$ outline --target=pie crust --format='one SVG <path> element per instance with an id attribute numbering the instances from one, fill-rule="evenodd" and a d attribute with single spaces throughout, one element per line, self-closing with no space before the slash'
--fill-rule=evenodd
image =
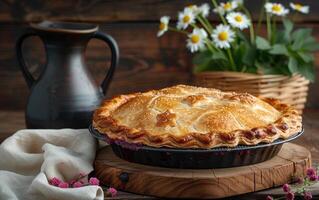
<path id="1" fill-rule="evenodd" d="M 302 127 L 302 120 L 297 110 L 292 107 L 277 100 L 269 98 L 258 98 L 246 93 L 225 92 L 215 89 L 183 85 L 178 85 L 172 87 L 140 93 L 121 95 L 105 101 L 102 104 L 94 113 L 93 122 L 93 127 L 103 134 L 107 135 L 109 139 L 141 144 L 154 147 L 194 148 L 233 147 L 240 145 L 255 145 L 259 143 L 270 143 L 279 138 L 285 139 L 301 131 Z"/>

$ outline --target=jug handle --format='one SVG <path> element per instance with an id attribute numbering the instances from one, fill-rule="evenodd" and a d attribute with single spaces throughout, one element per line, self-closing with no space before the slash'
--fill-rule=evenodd
<path id="1" fill-rule="evenodd" d="M 22 48 L 23 43 L 26 38 L 33 36 L 38 36 L 37 34 L 31 31 L 29 31 L 20 36 L 16 43 L 16 52 L 18 63 L 19 61 L 19 66 L 22 72 L 26 82 L 30 89 L 35 81 L 34 77 L 32 75 L 28 69 L 26 65 L 25 61 L 23 57 Z"/>
<path id="2" fill-rule="evenodd" d="M 103 81 L 102 82 L 101 87 L 104 95 L 106 94 L 109 84 L 112 79 L 115 69 L 118 64 L 119 58 L 119 50 L 118 46 L 116 42 L 110 35 L 101 32 L 97 32 L 93 35 L 92 39 L 93 38 L 99 39 L 105 42 L 110 47 L 111 53 L 111 64 L 109 69 Z"/>

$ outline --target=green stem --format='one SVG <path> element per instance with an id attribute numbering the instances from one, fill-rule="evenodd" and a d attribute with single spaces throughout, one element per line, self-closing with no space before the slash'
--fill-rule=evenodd
<path id="1" fill-rule="evenodd" d="M 242 7 L 242 9 L 250 20 L 251 21 L 251 25 L 249 26 L 250 30 L 250 35 L 251 43 L 254 44 L 255 42 L 255 35 L 254 31 L 253 20 L 249 11 L 244 6 L 240 6 Z"/>
<path id="2" fill-rule="evenodd" d="M 180 33 L 188 35 L 189 33 L 186 31 L 182 30 L 172 27 L 168 27 L 168 30 Z"/>
<path id="3" fill-rule="evenodd" d="M 271 41 L 271 34 L 272 36 L 271 29 L 271 18 L 270 14 L 266 12 L 266 17 L 267 31 L 267 36 L 269 41 Z M 264 5 L 269 2 L 267 1 L 269 0 L 265 0 L 265 4 Z"/>
<path id="4" fill-rule="evenodd" d="M 272 37 L 271 28 L 271 17 L 267 12 L 266 16 L 267 30 L 267 32 L 268 40 L 271 41 L 271 35 Z"/>
<path id="5" fill-rule="evenodd" d="M 228 47 L 227 52 L 231 65 L 233 71 L 236 71 L 236 67 L 234 61 L 234 60 L 231 53 L 230 48 L 229 49 Z"/>
<path id="6" fill-rule="evenodd" d="M 199 28 L 195 25 L 197 24 L 192 23 L 192 24 L 189 25 L 192 26 L 195 30 L 195 28 Z"/>
<path id="7" fill-rule="evenodd" d="M 225 24 L 226 25 L 227 24 L 226 20 L 223 15 L 219 12 L 218 13 L 218 14 L 220 18 L 224 25 Z M 218 5 L 216 1 L 217 0 L 211 0 L 213 5 L 216 9 L 218 9 Z"/>
<path id="8" fill-rule="evenodd" d="M 206 23 L 204 21 L 200 15 L 199 14 L 197 18 L 198 20 L 201 24 L 206 30 L 210 35 L 212 33 L 212 29 L 210 29 Z"/>
<path id="9" fill-rule="evenodd" d="M 213 30 L 213 28 L 211 24 L 208 19 L 202 16 L 203 20 L 204 20 L 211 30 Z"/>
<path id="10" fill-rule="evenodd" d="M 214 47 L 211 43 L 212 42 L 208 39 L 204 40 L 206 41 L 206 44 L 209 50 L 213 53 L 215 52 Z"/>
<path id="11" fill-rule="evenodd" d="M 276 29 L 276 17 L 273 17 L 272 30 L 272 45 L 275 41 Z"/>
<path id="12" fill-rule="evenodd" d="M 261 3 L 262 6 L 260 10 L 260 12 L 257 25 L 257 29 L 255 30 L 257 30 L 257 34 L 259 34 L 260 30 L 261 23 L 264 17 L 264 12 L 265 14 L 264 8 L 265 10 L 264 6 L 268 0 L 264 0 L 263 3 L 262 5 Z"/>

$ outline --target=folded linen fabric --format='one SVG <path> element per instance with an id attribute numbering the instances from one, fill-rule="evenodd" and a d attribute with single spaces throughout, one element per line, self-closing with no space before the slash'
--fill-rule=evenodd
<path id="1" fill-rule="evenodd" d="M 96 151 L 97 144 L 95 139 L 91 137 L 88 131 L 83 129 L 79 130 L 68 129 L 54 130 L 21 130 L 17 132 L 12 136 L 5 140 L 0 146 L 0 199 L 13 200 L 35 199 L 70 200 L 74 199 L 81 200 L 100 200 L 104 199 L 103 191 L 101 187 L 92 185 L 75 188 L 61 188 L 48 184 L 51 178 L 56 177 L 64 181 L 69 181 L 75 178 L 80 174 L 89 174 L 93 169 L 92 164 L 94 160 Z"/>

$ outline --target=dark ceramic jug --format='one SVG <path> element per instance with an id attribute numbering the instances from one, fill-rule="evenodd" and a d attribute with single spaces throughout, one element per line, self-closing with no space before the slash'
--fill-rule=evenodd
<path id="1" fill-rule="evenodd" d="M 26 122 L 27 128 L 87 128 L 91 122 L 92 113 L 97 106 L 99 106 L 106 92 L 118 62 L 119 57 L 119 53 L 117 45 L 114 39 L 110 36 L 104 33 L 98 32 L 98 26 L 91 24 L 44 21 L 36 24 L 31 24 L 31 28 L 23 35 L 18 40 L 16 46 L 17 58 L 26 81 L 31 91 L 28 101 L 26 111 Z M 88 41 L 93 38 L 100 39 L 108 44 L 111 50 L 111 65 L 100 87 L 96 85 L 94 80 L 86 67 L 84 55 Z M 22 53 L 22 46 L 24 39 L 30 36 L 39 36 L 42 40 L 45 47 L 47 58 L 47 63 L 43 71 L 36 81 L 27 68 Z"/>

